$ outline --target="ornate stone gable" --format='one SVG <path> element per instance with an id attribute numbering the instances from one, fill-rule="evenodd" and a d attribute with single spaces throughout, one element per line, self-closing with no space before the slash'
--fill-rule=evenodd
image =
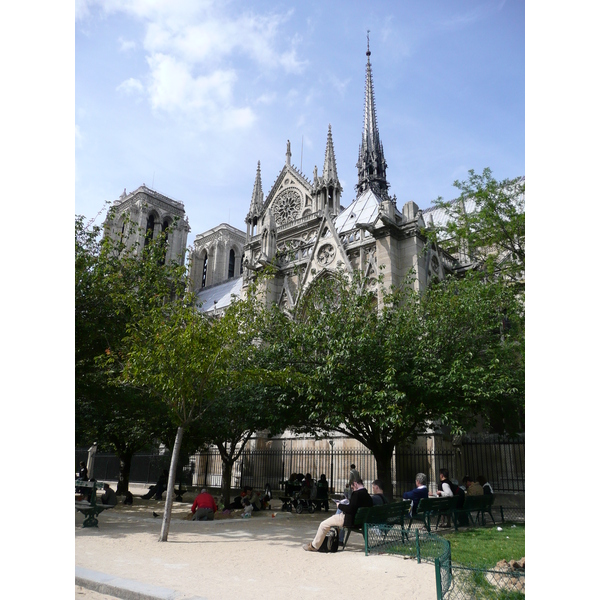
<path id="1" fill-rule="evenodd" d="M 342 243 L 336 231 L 334 223 L 328 212 L 325 212 L 307 264 L 305 273 L 301 281 L 299 297 L 305 292 L 316 277 L 325 270 L 335 272 L 341 269 L 349 275 L 352 271 L 352 266 Z"/>
<path id="2" fill-rule="evenodd" d="M 285 165 L 278 176 L 265 201 L 262 214 L 262 218 L 270 208 L 274 217 L 277 228 L 288 225 L 311 212 L 313 208 L 313 187 L 303 174 L 291 165 Z"/>

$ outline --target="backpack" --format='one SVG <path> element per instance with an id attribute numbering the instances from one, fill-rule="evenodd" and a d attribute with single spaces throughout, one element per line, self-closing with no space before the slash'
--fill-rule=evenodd
<path id="1" fill-rule="evenodd" d="M 318 550 L 319 552 L 328 553 L 333 553 L 338 551 L 339 543 L 339 532 L 337 528 L 332 527 L 321 545 Z"/>

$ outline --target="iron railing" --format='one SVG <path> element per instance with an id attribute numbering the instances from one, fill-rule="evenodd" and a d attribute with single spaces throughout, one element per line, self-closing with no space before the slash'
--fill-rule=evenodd
<path id="1" fill-rule="evenodd" d="M 433 491 L 441 467 L 448 468 L 452 478 L 459 481 L 466 473 L 476 477 L 482 473 L 491 484 L 495 492 L 525 492 L 524 436 L 512 439 L 489 436 L 483 439 L 465 438 L 459 448 L 445 449 L 416 447 L 398 448 L 392 458 L 393 495 L 397 497 L 414 486 L 415 473 L 426 473 Z M 245 450 L 233 466 L 231 485 L 233 489 L 248 485 L 262 489 L 268 482 L 272 489 L 283 489 L 281 482 L 287 479 L 291 473 L 310 473 L 316 480 L 324 473 L 331 489 L 341 492 L 347 483 L 350 463 L 356 464 L 365 484 L 369 485 L 377 476 L 376 462 L 371 452 L 365 448 L 347 449 L 338 448 L 318 449 L 293 448 L 284 444 L 279 448 Z M 219 453 L 216 448 L 181 458 L 177 478 L 184 485 L 202 487 L 221 487 L 223 470 Z M 134 455 L 131 466 L 130 481 L 136 483 L 155 483 L 161 472 L 169 467 L 170 451 L 157 450 Z M 119 473 L 119 459 L 112 453 L 96 452 L 93 475 L 98 479 L 117 480 Z M 82 460 L 87 460 L 87 449 L 77 449 L 75 453 L 75 466 Z"/>

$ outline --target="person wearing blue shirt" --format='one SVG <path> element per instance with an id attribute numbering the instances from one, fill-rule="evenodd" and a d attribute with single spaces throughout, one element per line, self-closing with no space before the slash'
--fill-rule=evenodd
<path id="1" fill-rule="evenodd" d="M 415 480 L 416 488 L 411 491 L 404 492 L 403 498 L 412 501 L 411 510 L 411 516 L 415 516 L 420 498 L 428 498 L 427 479 L 425 474 L 421 473 L 417 473 Z"/>

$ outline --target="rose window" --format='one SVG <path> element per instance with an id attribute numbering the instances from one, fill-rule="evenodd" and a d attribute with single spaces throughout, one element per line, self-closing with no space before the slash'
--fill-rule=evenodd
<path id="1" fill-rule="evenodd" d="M 301 201 L 301 196 L 295 189 L 287 189 L 280 193 L 276 199 L 274 204 L 273 211 L 277 225 L 282 225 L 294 220 L 297 218 L 300 209 Z"/>

